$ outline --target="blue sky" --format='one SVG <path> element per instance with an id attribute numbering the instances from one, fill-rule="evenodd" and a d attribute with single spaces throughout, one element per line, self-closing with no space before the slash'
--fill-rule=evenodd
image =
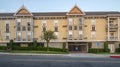
<path id="1" fill-rule="evenodd" d="M 76 3 L 79 7 L 80 8 L 84 11 L 120 11 L 120 0 L 0 0 L 0 12 L 15 12 L 24 4 L 29 11 L 34 12 L 66 12 L 66 11 L 68 12 L 75 4 Z"/>

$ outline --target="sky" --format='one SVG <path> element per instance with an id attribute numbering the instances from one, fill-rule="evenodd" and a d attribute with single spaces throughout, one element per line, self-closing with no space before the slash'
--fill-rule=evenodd
<path id="1" fill-rule="evenodd" d="M 0 0 L 0 11 L 1 13 L 8 12 L 15 12 L 24 4 L 25 7 L 31 12 L 69 12 L 71 8 L 73 8 L 76 3 L 77 5 L 81 10 L 82 8 L 82 11 L 120 11 L 120 0 Z"/>

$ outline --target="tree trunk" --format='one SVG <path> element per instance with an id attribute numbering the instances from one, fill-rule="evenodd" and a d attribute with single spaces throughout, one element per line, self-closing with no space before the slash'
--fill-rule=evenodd
<path id="1" fill-rule="evenodd" d="M 49 51 L 49 41 L 47 41 L 47 51 Z"/>

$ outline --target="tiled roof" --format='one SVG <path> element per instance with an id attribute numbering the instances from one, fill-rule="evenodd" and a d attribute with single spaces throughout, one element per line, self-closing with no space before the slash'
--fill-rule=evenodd
<path id="1" fill-rule="evenodd" d="M 65 16 L 67 12 L 47 12 L 45 13 L 33 13 L 34 16 Z"/>
<path id="2" fill-rule="evenodd" d="M 33 12 L 35 13 L 31 13 L 35 16 L 66 16 L 66 13 L 68 12 L 43 12 L 45 13 L 41 12 Z M 112 12 L 85 12 L 86 15 L 102 15 L 115 14 L 120 14 L 120 12 L 116 12 L 110 11 Z M 0 17 L 5 16 L 13 16 L 15 14 L 13 13 L 0 13 Z"/>
<path id="3" fill-rule="evenodd" d="M 111 11 L 109 12 L 85 12 L 87 16 L 88 15 L 102 15 L 115 14 L 120 14 L 120 12 L 117 12 Z"/>

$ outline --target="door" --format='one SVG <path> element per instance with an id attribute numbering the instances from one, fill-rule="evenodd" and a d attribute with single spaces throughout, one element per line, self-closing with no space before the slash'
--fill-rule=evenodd
<path id="1" fill-rule="evenodd" d="M 115 48 L 114 44 L 109 44 L 109 46 L 108 46 L 110 50 L 110 53 L 114 53 L 115 52 Z"/>

